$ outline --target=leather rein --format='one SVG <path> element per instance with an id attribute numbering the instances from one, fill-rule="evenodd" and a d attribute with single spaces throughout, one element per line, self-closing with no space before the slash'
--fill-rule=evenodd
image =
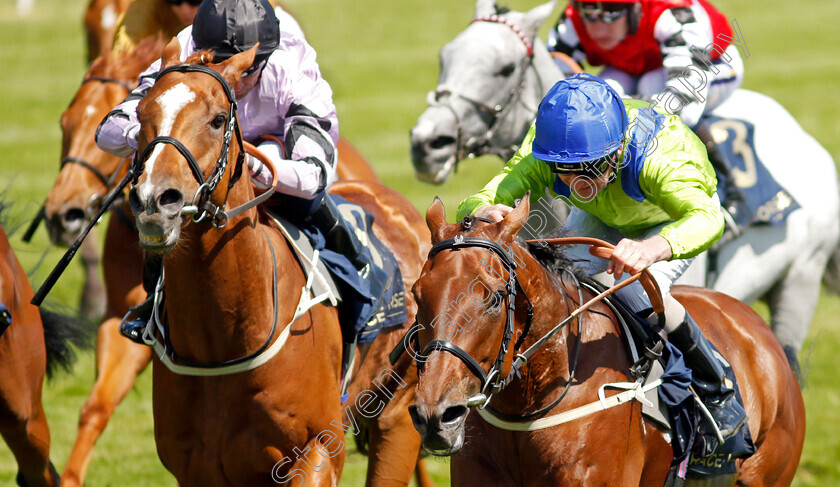
<path id="1" fill-rule="evenodd" d="M 578 317 L 579 333 L 581 328 L 580 316 L 595 304 L 638 279 L 647 293 L 658 316 L 660 326 L 664 326 L 664 307 L 660 291 L 650 272 L 646 269 L 613 286 L 583 304 L 581 285 L 577 284 L 580 306 L 523 352 L 515 354 L 509 373 L 505 377 L 501 377 L 502 368 L 510 347 L 514 329 L 516 290 L 520 289 L 528 304 L 527 318 L 522 335 L 514 346 L 517 351 L 529 332 L 533 315 L 533 307 L 516 275 L 516 265 L 511 252 L 492 240 L 459 236 L 444 240 L 434 245 L 429 253 L 429 260 L 442 251 L 471 247 L 485 248 L 499 257 L 509 276 L 505 291 L 508 304 L 503 336 L 497 357 L 489 371 L 485 372 L 477 360 L 450 340 L 431 340 L 416 358 L 418 370 L 422 372 L 424 364 L 436 350 L 446 352 L 458 358 L 481 382 L 480 392 L 467 400 L 467 406 L 477 406 L 481 409 L 487 408 L 490 413 L 504 419 L 531 419 L 545 414 L 560 402 L 570 387 L 579 355 L 575 354 L 569 382 L 559 396 L 547 406 L 537 411 L 514 417 L 494 410 L 488 406 L 491 398 L 510 384 L 515 377 L 520 377 L 520 369 L 525 366 L 531 356 L 539 350 L 557 333 L 573 320 Z M 572 237 L 534 240 L 526 241 L 530 243 L 541 243 L 551 245 L 569 245 L 582 244 L 591 246 L 590 253 L 603 258 L 610 258 L 614 245 L 595 238 Z M 416 321 L 406 336 L 416 336 L 421 325 Z M 396 353 L 396 349 L 392 356 L 392 364 Z"/>

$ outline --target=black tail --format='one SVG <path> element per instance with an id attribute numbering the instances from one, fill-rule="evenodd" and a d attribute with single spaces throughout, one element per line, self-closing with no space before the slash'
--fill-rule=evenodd
<path id="1" fill-rule="evenodd" d="M 69 371 L 76 359 L 75 349 L 88 350 L 93 348 L 93 339 L 95 327 L 89 322 L 80 318 L 47 310 L 40 306 L 40 312 L 43 325 L 47 359 L 47 377 L 51 379 L 58 368 Z"/>

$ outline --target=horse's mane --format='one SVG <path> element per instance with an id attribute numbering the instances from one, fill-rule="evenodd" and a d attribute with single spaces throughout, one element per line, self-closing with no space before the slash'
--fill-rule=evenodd
<path id="1" fill-rule="evenodd" d="M 212 62 L 216 52 L 212 49 L 206 49 L 204 50 L 196 51 L 187 58 L 184 62 L 184 64 L 206 65 Z"/>
<path id="2" fill-rule="evenodd" d="M 549 239 L 569 236 L 562 228 L 541 236 L 540 239 L 533 241 L 527 241 L 521 237 L 516 237 L 515 243 L 526 250 L 534 257 L 536 261 L 550 272 L 556 275 L 560 275 L 564 272 L 571 272 L 579 280 L 586 278 L 586 270 L 574 264 L 577 262 L 566 255 L 566 246 L 550 245 L 542 243 L 542 239 Z M 479 220 L 473 217 L 465 217 L 460 223 L 461 229 L 464 233 L 468 233 L 476 228 L 479 224 Z"/>
<path id="3" fill-rule="evenodd" d="M 98 77 L 118 79 L 131 83 L 136 82 L 138 76 L 156 60 L 160 58 L 165 44 L 164 40 L 159 36 L 149 36 L 138 43 L 135 49 L 125 54 L 110 52 L 99 56 L 92 62 L 85 77 Z"/>
<path id="4" fill-rule="evenodd" d="M 586 270 L 580 266 L 576 265 L 579 262 L 569 257 L 566 252 L 566 246 L 554 245 L 549 245 L 542 242 L 542 239 L 546 239 L 567 237 L 568 233 L 563 228 L 547 234 L 543 235 L 539 239 L 527 242 L 523 239 L 517 237 L 517 242 L 526 248 L 530 253 L 542 266 L 555 275 L 560 275 L 564 272 L 571 272 L 579 280 L 584 279 L 587 275 Z"/>

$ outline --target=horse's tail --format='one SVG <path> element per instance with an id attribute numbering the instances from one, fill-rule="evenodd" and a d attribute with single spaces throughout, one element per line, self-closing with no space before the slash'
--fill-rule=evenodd
<path id="1" fill-rule="evenodd" d="M 47 310 L 42 307 L 39 307 L 44 332 L 47 360 L 47 377 L 51 378 L 58 368 L 69 371 L 76 359 L 76 349 L 87 350 L 93 348 L 94 327 L 89 322 L 78 317 L 63 314 Z"/>

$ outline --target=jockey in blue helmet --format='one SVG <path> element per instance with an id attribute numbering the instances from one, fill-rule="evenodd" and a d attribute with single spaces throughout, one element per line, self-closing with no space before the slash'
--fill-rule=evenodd
<path id="1" fill-rule="evenodd" d="M 528 191 L 537 199 L 547 188 L 574 206 L 566 222 L 569 234 L 600 238 L 616 244 L 612 257 L 606 262 L 591 255 L 580 245 L 572 249 L 572 260 L 583 263 L 590 275 L 605 271 L 620 281 L 624 273 L 632 274 L 648 267 L 662 291 L 666 317 L 665 328 L 670 342 L 683 352 L 687 365 L 692 369 L 695 388 L 707 398 L 712 413 L 724 437 L 734 435 L 746 420 L 745 411 L 735 398 L 734 384 L 725 378 L 729 364 L 719 358 L 693 319 L 670 293 L 671 286 L 683 273 L 697 254 L 709 248 L 722 235 L 724 224 L 716 192 L 716 179 L 702 143 L 675 115 L 666 115 L 643 101 L 623 99 L 603 80 L 587 74 L 578 74 L 555 84 L 540 104 L 536 121 L 517 152 L 501 172 L 478 193 L 465 199 L 458 208 L 458 219 L 470 214 L 499 221 L 512 210 L 511 206 Z M 651 316 L 651 303 L 637 281 L 617 293 L 632 310 L 641 316 Z"/>

